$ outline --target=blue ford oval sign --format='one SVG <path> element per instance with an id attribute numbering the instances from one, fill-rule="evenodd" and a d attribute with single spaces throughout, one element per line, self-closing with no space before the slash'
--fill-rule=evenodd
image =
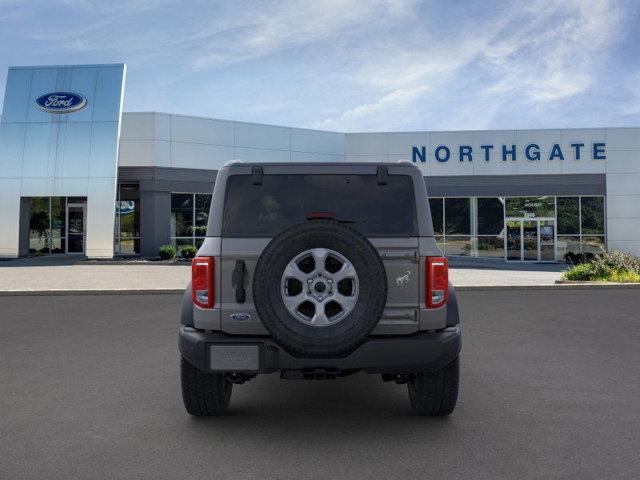
<path id="1" fill-rule="evenodd" d="M 41 109 L 49 113 L 62 114 L 75 112 L 85 107 L 87 103 L 86 98 L 79 94 L 67 92 L 54 92 L 52 93 L 48 93 L 37 98 L 36 105 Z"/>

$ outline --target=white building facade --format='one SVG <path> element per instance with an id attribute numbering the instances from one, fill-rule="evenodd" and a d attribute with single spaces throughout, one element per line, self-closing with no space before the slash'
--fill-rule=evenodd
<path id="1" fill-rule="evenodd" d="M 156 255 L 160 244 L 198 245 L 204 236 L 209 202 L 217 171 L 229 160 L 276 162 L 414 162 L 423 171 L 430 198 L 435 233 L 446 254 L 519 261 L 558 261 L 567 253 L 591 252 L 618 249 L 640 254 L 640 128 L 557 129 L 481 131 L 348 133 L 323 131 L 159 113 L 120 113 L 125 66 L 98 66 L 56 67 L 55 79 L 30 81 L 27 93 L 9 83 L 22 84 L 17 77 L 39 78 L 47 67 L 10 70 L 0 126 L 0 218 L 5 226 L 0 233 L 0 256 L 13 257 L 32 254 L 83 253 L 90 257 L 108 257 L 114 255 Z M 37 102 L 53 93 L 66 94 L 65 102 L 85 100 L 85 105 L 74 111 L 44 112 Z"/>

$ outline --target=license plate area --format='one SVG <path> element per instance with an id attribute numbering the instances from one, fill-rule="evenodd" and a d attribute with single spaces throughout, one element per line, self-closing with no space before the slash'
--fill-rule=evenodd
<path id="1" fill-rule="evenodd" d="M 209 346 L 209 367 L 211 371 L 222 372 L 251 372 L 258 371 L 260 367 L 260 345 L 240 345 L 214 344 Z"/>

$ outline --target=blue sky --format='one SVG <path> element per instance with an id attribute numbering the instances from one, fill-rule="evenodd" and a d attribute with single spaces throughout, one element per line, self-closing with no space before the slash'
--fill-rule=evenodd
<path id="1" fill-rule="evenodd" d="M 161 0 L 100 1 L 84 0 L 51 1 L 0 0 L 0 99 L 4 93 L 5 72 L 9 65 L 25 65 L 126 62 L 128 66 L 125 111 L 157 111 L 342 131 L 445 130 L 620 126 L 640 126 L 640 2 L 608 0 L 453 1 L 365 0 L 176 2 Z"/>

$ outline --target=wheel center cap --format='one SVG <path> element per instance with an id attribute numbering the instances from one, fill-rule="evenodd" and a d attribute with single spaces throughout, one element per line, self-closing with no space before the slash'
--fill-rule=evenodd
<path id="1" fill-rule="evenodd" d="M 317 282 L 316 284 L 315 282 L 314 288 L 316 292 L 321 293 L 325 291 L 326 289 L 326 285 L 322 282 Z"/>

